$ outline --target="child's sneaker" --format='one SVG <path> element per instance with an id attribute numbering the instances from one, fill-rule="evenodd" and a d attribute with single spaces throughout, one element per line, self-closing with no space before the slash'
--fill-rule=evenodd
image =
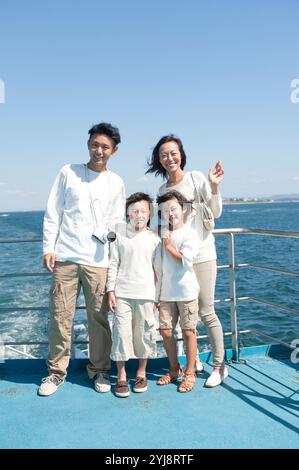
<path id="1" fill-rule="evenodd" d="M 146 392 L 148 387 L 148 382 L 146 377 L 142 377 L 138 376 L 137 378 L 136 376 L 135 382 L 133 387 L 133 391 L 137 393 L 139 393 Z"/>
<path id="2" fill-rule="evenodd" d="M 128 397 L 130 393 L 128 383 L 127 381 L 117 381 L 116 385 L 115 386 L 115 395 L 119 397 Z"/>

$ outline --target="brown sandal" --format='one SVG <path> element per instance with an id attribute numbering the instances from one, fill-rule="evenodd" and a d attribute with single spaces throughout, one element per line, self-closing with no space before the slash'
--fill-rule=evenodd
<path id="1" fill-rule="evenodd" d="M 174 374 L 169 371 L 164 375 L 160 377 L 157 381 L 157 385 L 167 385 L 173 382 L 175 382 L 184 375 L 181 366 L 179 366 L 179 367 Z"/>
<path id="2" fill-rule="evenodd" d="M 194 373 L 187 374 L 185 373 L 184 377 L 178 388 L 178 391 L 182 393 L 193 391 L 192 390 L 195 384 L 195 377 Z"/>

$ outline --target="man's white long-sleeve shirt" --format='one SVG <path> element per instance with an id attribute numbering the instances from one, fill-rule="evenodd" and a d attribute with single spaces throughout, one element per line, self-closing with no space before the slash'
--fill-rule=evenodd
<path id="1" fill-rule="evenodd" d="M 108 243 L 103 244 L 93 239 L 92 235 L 97 225 L 112 230 L 116 224 L 123 223 L 125 204 L 125 193 L 123 180 L 116 174 L 109 170 L 100 173 L 92 171 L 84 164 L 70 164 L 63 167 L 58 174 L 51 190 L 44 219 L 44 230 L 43 249 L 44 255 L 48 253 L 56 253 L 56 261 L 69 261 L 79 264 L 100 267 L 108 267 Z"/>

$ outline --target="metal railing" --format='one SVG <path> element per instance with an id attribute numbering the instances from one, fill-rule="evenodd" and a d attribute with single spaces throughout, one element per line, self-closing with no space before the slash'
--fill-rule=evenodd
<path id="1" fill-rule="evenodd" d="M 230 315 L 231 331 L 226 333 L 225 336 L 231 336 L 231 345 L 233 353 L 233 360 L 239 362 L 239 334 L 247 334 L 251 333 L 265 338 L 293 349 L 290 344 L 254 329 L 238 330 L 238 302 L 251 301 L 273 307 L 292 314 L 299 315 L 299 310 L 290 308 L 267 300 L 251 296 L 245 296 L 241 297 L 237 295 L 236 276 L 237 269 L 251 268 L 269 271 L 291 276 L 299 276 L 299 272 L 287 270 L 282 268 L 246 263 L 237 264 L 235 254 L 235 235 L 253 235 L 292 238 L 299 239 L 299 232 L 294 232 L 252 229 L 234 228 L 232 229 L 217 229 L 213 231 L 214 235 L 226 235 L 228 238 L 228 264 L 222 265 L 218 265 L 217 269 L 229 269 L 229 298 L 216 299 L 214 303 L 230 303 Z M 25 347 L 35 345 L 47 345 L 47 341 L 35 342 L 17 342 L 6 342 L 4 346 L 13 352 L 18 353 L 23 357 L 33 358 L 28 352 Z M 0 307 L 0 314 L 4 312 L 18 311 L 22 312 L 27 311 L 47 311 L 49 307 Z M 28 277 L 51 275 L 45 271 L 40 273 L 20 273 L 0 274 L 0 280 L 5 278 Z M 0 243 L 26 243 L 41 242 L 41 239 L 5 239 L 1 238 Z M 74 341 L 72 345 L 83 344 L 88 344 L 88 341 Z M 208 338 L 208 335 L 199 335 L 197 339 L 203 339 Z M 85 306 L 80 306 L 75 309 L 85 309 Z M 17 350 L 16 346 L 23 346 Z"/>
<path id="2" fill-rule="evenodd" d="M 219 265 L 217 269 L 229 269 L 229 281 L 230 297 L 226 299 L 217 300 L 214 302 L 230 302 L 231 324 L 233 359 L 234 360 L 239 362 L 239 350 L 237 312 L 237 304 L 241 301 L 252 301 L 266 305 L 294 314 L 299 315 L 299 310 L 286 307 L 282 305 L 252 296 L 248 296 L 238 297 L 236 287 L 236 270 L 243 268 L 252 268 L 264 270 L 294 276 L 299 276 L 299 272 L 283 269 L 276 267 L 263 266 L 249 263 L 244 263 L 236 264 L 235 257 L 235 235 L 253 235 L 292 238 L 299 238 L 299 232 L 293 232 L 268 230 L 236 228 L 234 229 L 217 229 L 212 232 L 216 235 L 228 235 L 228 255 L 229 265 Z M 253 329 L 246 331 L 268 339 L 270 339 L 291 349 L 294 349 L 290 344 L 273 337 L 265 334 Z"/>

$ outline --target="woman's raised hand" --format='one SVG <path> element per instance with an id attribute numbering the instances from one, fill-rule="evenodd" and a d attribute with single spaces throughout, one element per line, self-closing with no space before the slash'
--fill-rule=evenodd
<path id="1" fill-rule="evenodd" d="M 224 171 L 222 167 L 222 164 L 221 160 L 218 160 L 215 166 L 209 170 L 209 175 L 208 175 L 210 183 L 213 185 L 219 185 L 222 180 L 223 180 L 224 176 Z"/>

